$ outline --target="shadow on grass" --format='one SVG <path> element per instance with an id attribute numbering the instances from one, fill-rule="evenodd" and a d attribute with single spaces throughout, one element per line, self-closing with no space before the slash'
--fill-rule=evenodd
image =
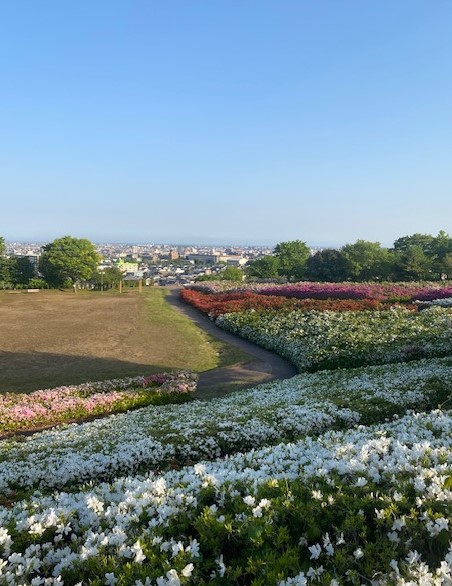
<path id="1" fill-rule="evenodd" d="M 0 392 L 31 392 L 37 390 L 92 381 L 97 381 L 115 378 L 152 374 L 158 372 L 174 371 L 176 367 L 155 366 L 151 364 L 140 364 L 114 359 L 35 352 L 18 353 L 12 352 L 0 352 Z"/>

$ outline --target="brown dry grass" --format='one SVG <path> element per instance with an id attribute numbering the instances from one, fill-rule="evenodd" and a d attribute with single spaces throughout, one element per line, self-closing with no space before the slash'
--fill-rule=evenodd
<path id="1" fill-rule="evenodd" d="M 201 371 L 243 360 L 244 355 L 225 344 L 214 340 L 169 306 L 164 299 L 166 292 L 158 288 L 141 294 L 133 291 L 121 294 L 113 293 L 42 291 L 36 294 L 0 292 L 0 391 L 19 391 L 24 392 L 87 381 L 129 376 L 179 368 Z"/>

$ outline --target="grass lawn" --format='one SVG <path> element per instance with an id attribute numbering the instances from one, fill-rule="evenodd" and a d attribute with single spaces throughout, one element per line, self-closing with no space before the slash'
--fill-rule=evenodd
<path id="1" fill-rule="evenodd" d="M 102 293 L 89 291 L 43 291 L 33 294 L 18 292 L 0 292 L 0 392 L 10 391 L 23 392 L 88 381 L 122 377 L 175 369 L 191 369 L 199 372 L 226 365 L 249 360 L 249 356 L 238 350 L 205 334 L 187 318 L 181 315 L 165 301 L 166 289 L 147 289 L 141 294 L 135 291 Z"/>

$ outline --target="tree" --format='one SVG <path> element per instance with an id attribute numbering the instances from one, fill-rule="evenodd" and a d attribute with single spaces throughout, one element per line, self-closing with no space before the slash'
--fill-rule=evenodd
<path id="1" fill-rule="evenodd" d="M 0 282 L 3 289 L 6 287 L 10 280 L 10 276 L 9 265 L 8 259 L 5 258 L 5 254 L 6 250 L 5 241 L 3 237 L 0 237 Z"/>
<path id="2" fill-rule="evenodd" d="M 11 284 L 10 265 L 9 259 L 4 257 L 0 257 L 0 284 L 3 289 L 10 288 Z"/>
<path id="3" fill-rule="evenodd" d="M 267 255 L 262 257 L 255 260 L 249 262 L 246 266 L 246 272 L 249 277 L 254 277 L 260 279 L 273 279 L 279 277 L 279 259 L 275 256 Z"/>
<path id="4" fill-rule="evenodd" d="M 309 257 L 306 264 L 306 277 L 315 281 L 340 282 L 346 279 L 346 261 L 343 255 L 339 250 L 333 249 L 325 249 L 315 253 L 314 255 Z"/>
<path id="5" fill-rule="evenodd" d="M 11 257 L 9 260 L 9 266 L 10 278 L 13 285 L 28 285 L 29 281 L 35 276 L 34 268 L 28 257 Z"/>
<path id="6" fill-rule="evenodd" d="M 109 267 L 101 271 L 96 271 L 91 278 L 91 281 L 93 281 L 95 286 L 100 289 L 103 287 L 105 289 L 111 289 L 114 287 L 118 286 L 123 277 L 123 273 L 116 267 Z"/>
<path id="7" fill-rule="evenodd" d="M 441 230 L 436 237 L 433 238 L 431 245 L 431 251 L 432 269 L 440 279 L 444 278 L 448 278 L 452 275 L 451 268 L 452 246 L 452 239 L 445 231 Z"/>
<path id="8" fill-rule="evenodd" d="M 89 240 L 74 238 L 70 236 L 64 236 L 44 246 L 39 265 L 39 269 L 46 281 L 52 286 L 56 287 L 65 285 L 68 281 L 73 284 L 90 279 L 95 271 L 100 260 L 100 256 L 97 253 L 93 245 Z"/>
<path id="9" fill-rule="evenodd" d="M 422 249 L 424 253 L 428 256 L 432 256 L 432 246 L 434 238 L 430 234 L 425 234 L 415 233 L 415 234 L 398 238 L 394 243 L 393 249 L 397 252 L 404 253 L 411 247 L 416 246 Z"/>
<path id="10" fill-rule="evenodd" d="M 278 243 L 274 250 L 275 257 L 278 259 L 279 265 L 278 274 L 292 281 L 300 280 L 304 277 L 306 264 L 307 260 L 310 255 L 310 250 L 306 244 L 298 239 L 294 241 L 290 241 Z"/>
<path id="11" fill-rule="evenodd" d="M 419 280 L 428 279 L 431 275 L 432 261 L 420 245 L 412 245 L 406 249 L 406 251 L 398 253 L 397 265 L 402 279 L 415 280 Z"/>
<path id="12" fill-rule="evenodd" d="M 448 279 L 452 278 L 452 253 L 447 253 L 443 258 L 440 265 L 440 270 L 442 278 L 446 278 Z"/>
<path id="13" fill-rule="evenodd" d="M 221 273 L 221 278 L 222 280 L 233 281 L 240 282 L 238 281 L 243 281 L 244 275 L 243 271 L 239 268 L 235 266 L 227 266 Z"/>
<path id="14" fill-rule="evenodd" d="M 394 271 L 394 261 L 391 253 L 387 248 L 382 248 L 380 242 L 372 242 L 359 239 L 353 244 L 347 244 L 341 248 L 341 252 L 346 262 L 346 271 L 347 277 L 353 280 L 362 281 L 375 279 L 384 280 L 390 279 Z"/>

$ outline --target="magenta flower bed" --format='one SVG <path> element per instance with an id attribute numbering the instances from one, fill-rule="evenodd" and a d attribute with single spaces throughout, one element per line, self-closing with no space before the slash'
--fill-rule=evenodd
<path id="1" fill-rule="evenodd" d="M 427 287 L 419 291 L 413 296 L 413 300 L 426 301 L 432 301 L 436 299 L 444 299 L 452 297 L 452 287 L 432 288 Z"/>
<path id="2" fill-rule="evenodd" d="M 323 283 L 308 282 L 302 283 L 266 287 L 259 291 L 264 295 L 272 295 L 305 299 L 371 299 L 390 302 L 399 301 L 429 300 L 452 297 L 452 287 L 428 286 L 422 286 L 418 283 L 406 284 L 389 284 L 367 283 L 363 284 L 349 283 Z"/>
<path id="3" fill-rule="evenodd" d="M 452 297 L 452 286 L 444 286 L 440 283 L 432 282 L 374 283 L 358 283 L 344 282 L 340 283 L 302 282 L 291 284 L 257 283 L 241 284 L 232 284 L 212 282 L 192 285 L 190 289 L 204 293 L 212 294 L 237 293 L 251 292 L 263 295 L 303 299 L 336 299 L 357 300 L 368 299 L 390 303 L 405 302 L 409 303 L 415 300 L 429 300 Z"/>

